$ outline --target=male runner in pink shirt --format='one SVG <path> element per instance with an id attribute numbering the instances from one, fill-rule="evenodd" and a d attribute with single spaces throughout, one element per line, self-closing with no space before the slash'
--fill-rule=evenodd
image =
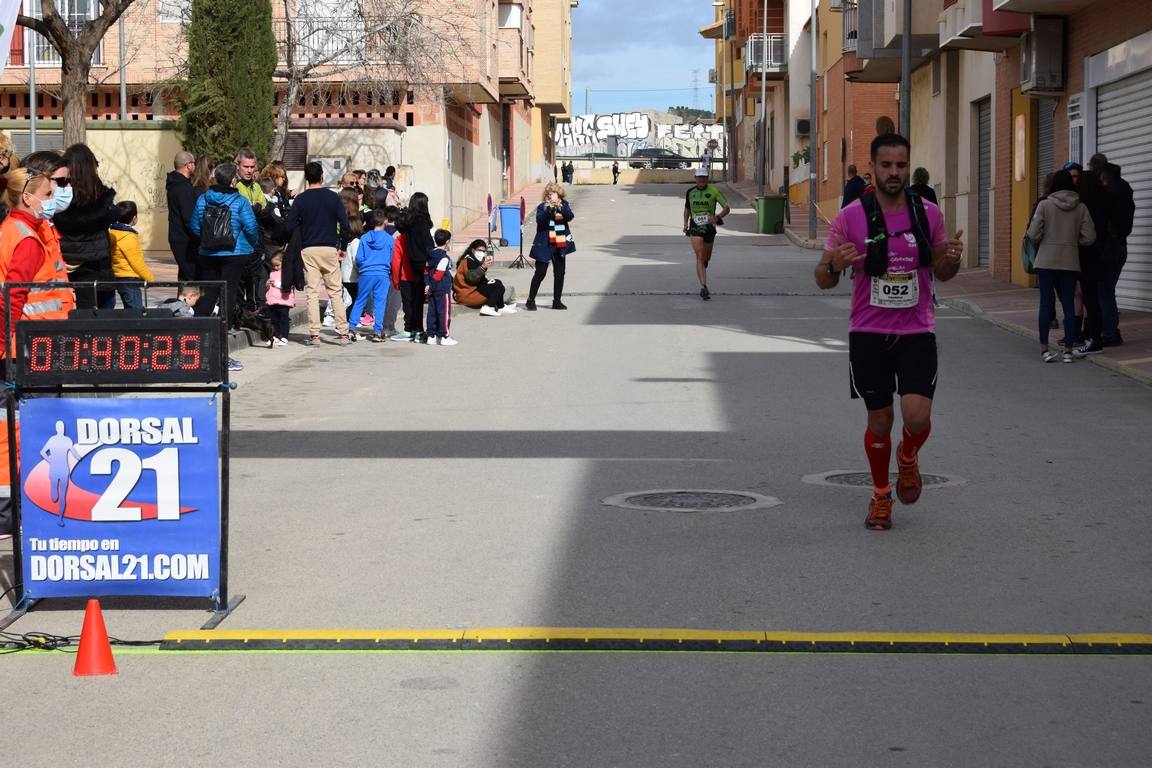
<path id="1" fill-rule="evenodd" d="M 872 141 L 871 162 L 877 188 L 840 211 L 832 225 L 825 248 L 815 272 L 816 285 L 825 290 L 836 286 L 844 269 L 853 268 L 849 342 L 851 397 L 863 399 L 868 411 L 865 445 L 874 487 L 865 526 L 872 530 L 888 530 L 892 524 L 892 495 L 889 480 L 894 393 L 899 393 L 903 425 L 902 438 L 897 448 L 898 479 L 895 492 L 904 505 L 917 502 L 922 486 L 916 454 L 929 436 L 932 399 L 938 375 L 932 278 L 946 282 L 957 274 L 963 251 L 962 230 L 949 240 L 939 208 L 908 193 L 910 143 L 898 134 L 883 134 Z"/>

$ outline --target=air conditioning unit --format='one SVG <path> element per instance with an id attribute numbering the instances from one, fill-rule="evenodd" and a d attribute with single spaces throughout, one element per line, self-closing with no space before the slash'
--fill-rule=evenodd
<path id="1" fill-rule="evenodd" d="M 1034 16 L 1032 30 L 1021 37 L 1021 91 L 1025 96 L 1040 97 L 1062 96 L 1064 92 L 1064 19 L 1060 17 L 1046 17 Z"/>
<path id="2" fill-rule="evenodd" d="M 808 136 L 811 131 L 811 123 L 809 119 L 798 119 L 796 122 L 796 135 L 801 136 Z"/>
<path id="3" fill-rule="evenodd" d="M 830 0 L 830 11 L 843 11 L 843 0 Z"/>

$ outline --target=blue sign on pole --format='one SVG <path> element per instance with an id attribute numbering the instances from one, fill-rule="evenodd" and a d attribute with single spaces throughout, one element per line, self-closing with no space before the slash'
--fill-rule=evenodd
<path id="1" fill-rule="evenodd" d="M 26 598 L 127 595 L 212 597 L 220 585 L 220 503 L 217 410 L 212 399 L 187 398 L 38 398 L 25 401 L 20 408 L 22 561 Z"/>

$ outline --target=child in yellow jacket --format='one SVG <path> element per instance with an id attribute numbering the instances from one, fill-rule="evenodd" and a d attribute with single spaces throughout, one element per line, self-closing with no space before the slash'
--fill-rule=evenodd
<path id="1" fill-rule="evenodd" d="M 109 228 L 113 274 L 117 281 L 126 281 L 125 286 L 116 288 L 124 307 L 128 309 L 143 309 L 142 291 L 140 285 L 132 285 L 128 282 L 154 282 L 155 278 L 145 263 L 139 237 L 134 227 L 138 218 L 138 209 L 134 201 L 117 202 L 118 222 Z"/>

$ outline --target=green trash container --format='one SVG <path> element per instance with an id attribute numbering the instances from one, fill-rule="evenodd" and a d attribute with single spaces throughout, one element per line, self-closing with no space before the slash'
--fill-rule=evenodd
<path id="1" fill-rule="evenodd" d="M 775 195 L 773 196 L 760 196 L 756 198 L 757 222 L 757 232 L 761 234 L 778 234 L 783 233 L 787 196 Z"/>

